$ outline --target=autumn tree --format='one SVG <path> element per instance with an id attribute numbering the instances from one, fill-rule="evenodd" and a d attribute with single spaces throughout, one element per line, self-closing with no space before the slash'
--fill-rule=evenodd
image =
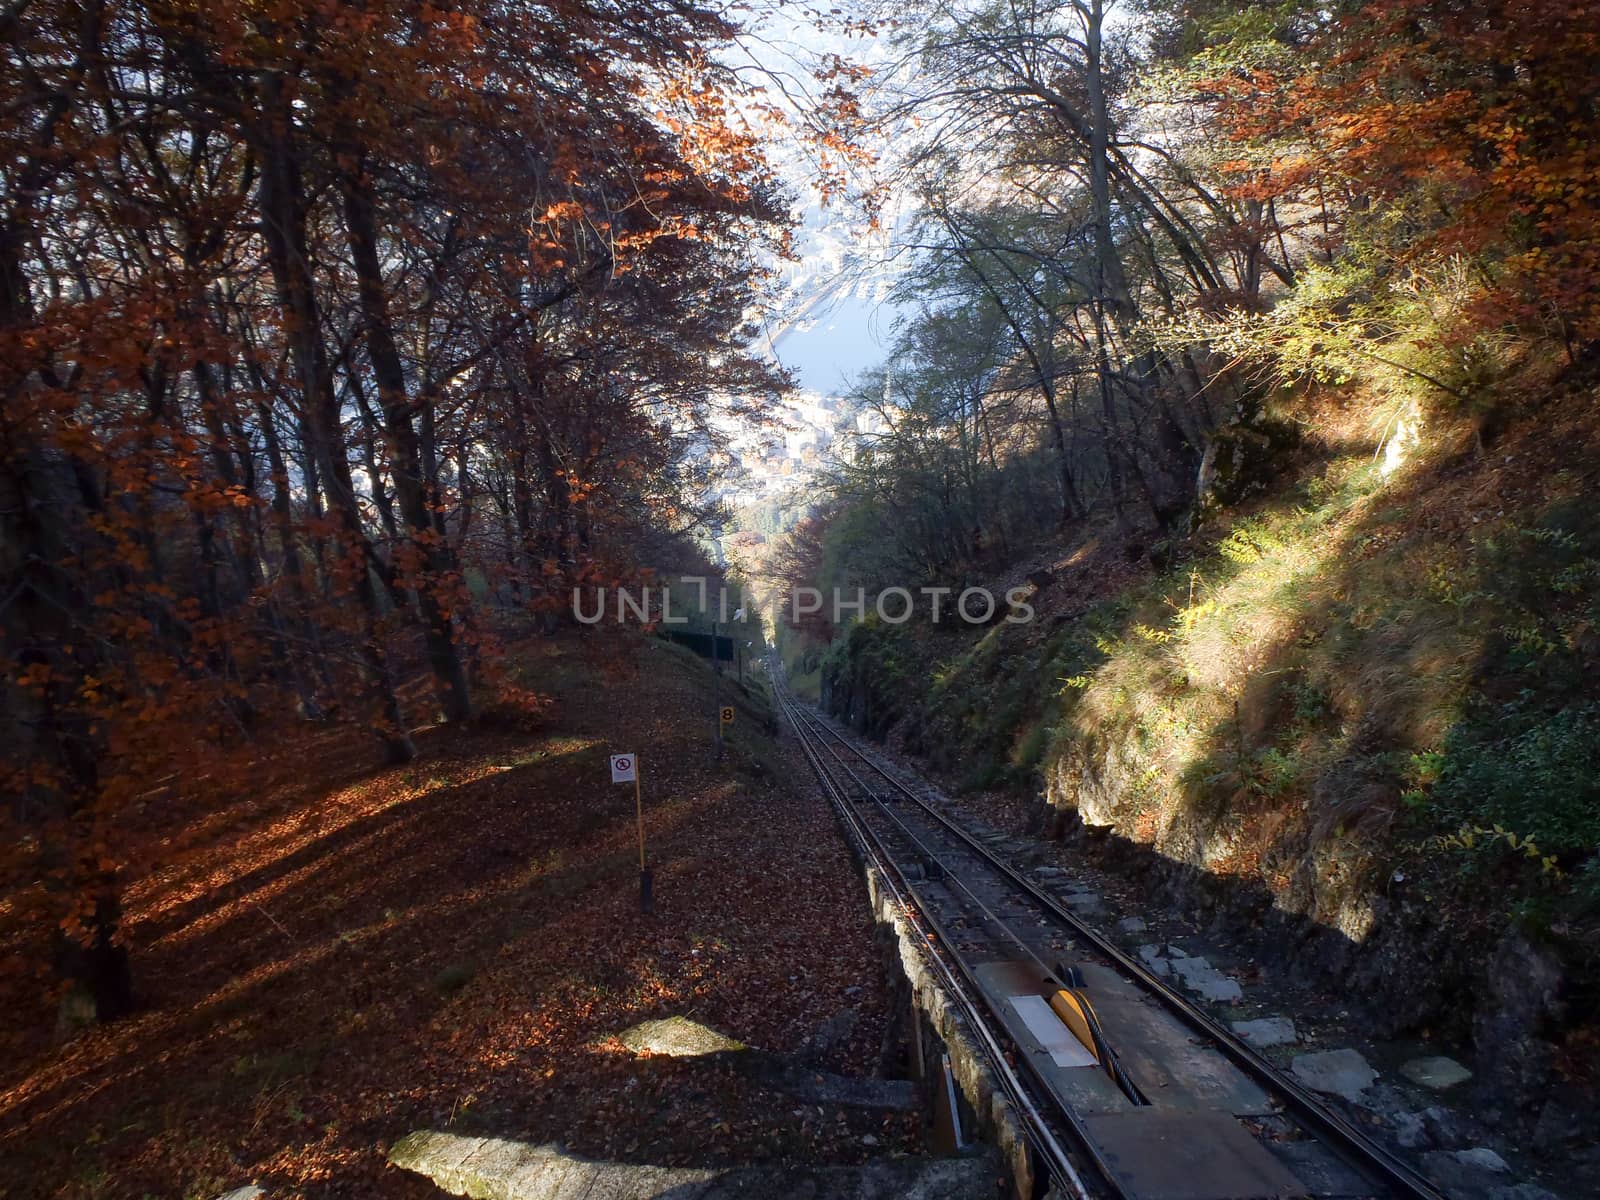
<path id="1" fill-rule="evenodd" d="M 1040 457 L 1054 459 L 1059 527 L 1111 518 L 1132 545 L 1160 544 L 1194 527 L 1222 445 L 1252 456 L 1251 477 L 1270 478 L 1293 434 L 1270 423 L 1270 397 L 1313 383 L 1376 378 L 1389 406 L 1434 404 L 1483 416 L 1504 400 L 1499 385 L 1519 363 L 1555 352 L 1582 366 L 1596 346 L 1596 61 L 1600 23 L 1591 6 L 1554 3 L 1463 5 L 1434 0 L 1347 0 L 1338 4 L 1061 0 L 914 6 L 885 34 L 900 53 L 877 71 L 866 114 L 888 141 L 884 167 L 917 204 L 896 248 L 916 261 L 900 278 L 899 299 L 915 311 L 883 370 L 864 379 L 863 398 L 884 420 L 838 477 L 823 569 L 875 576 L 886 555 L 916 571 L 959 574 L 972 556 L 947 543 L 956 511 L 945 463 L 963 446 L 962 421 L 940 410 L 930 383 L 951 368 L 976 392 L 972 411 L 1021 414 L 973 496 L 1030 488 Z M 956 315 L 986 307 L 998 317 L 993 360 L 973 360 Z"/>
<path id="2" fill-rule="evenodd" d="M 59 965 L 112 1017 L 132 998 L 118 915 L 121 885 L 160 856 L 133 834 L 139 808 L 217 785 L 229 755 L 248 745 L 293 744 L 303 721 L 336 717 L 368 732 L 388 762 L 414 754 L 404 679 L 425 668 L 445 719 L 463 721 L 498 687 L 494 601 L 519 608 L 593 570 L 629 570 L 642 531 L 681 526 L 694 497 L 681 462 L 686 437 L 713 404 L 762 403 L 780 382 L 745 350 L 745 314 L 760 276 L 757 249 L 776 242 L 785 213 L 713 49 L 737 32 L 718 12 L 674 3 L 436 6 L 419 2 L 214 8 L 45 0 L 6 9 L 0 210 L 0 438 L 0 602 L 5 606 L 6 888 L 59 929 Z"/>
<path id="3" fill-rule="evenodd" d="M 1384 283 L 1459 257 L 1474 269 L 1455 338 L 1507 321 L 1556 333 L 1572 354 L 1600 334 L 1593 282 L 1600 267 L 1600 211 L 1593 182 L 1600 170 L 1596 141 L 1600 93 L 1593 66 L 1600 51 L 1600 16 L 1591 5 L 1554 2 L 1460 5 L 1431 0 L 1386 0 L 1349 6 L 1336 18 L 1298 34 L 1294 53 L 1260 53 L 1262 40 L 1284 41 L 1276 28 L 1247 30 L 1217 19 L 1188 19 L 1190 45 L 1197 49 L 1202 94 L 1214 99 L 1227 130 L 1242 149 L 1223 176 L 1228 191 L 1274 201 L 1318 201 L 1327 253 L 1381 252 Z"/>

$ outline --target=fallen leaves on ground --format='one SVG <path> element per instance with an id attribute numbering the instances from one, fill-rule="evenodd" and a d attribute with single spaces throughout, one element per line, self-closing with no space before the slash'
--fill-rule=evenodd
<path id="1" fill-rule="evenodd" d="M 571 642 L 541 640 L 519 650 L 526 681 L 555 696 L 546 725 L 533 734 L 435 729 L 421 734 L 422 758 L 402 768 L 355 774 L 343 740 L 295 749 L 288 786 L 241 778 L 236 802 L 165 830 L 174 855 L 129 892 L 128 925 L 142 1010 L 127 1020 L 62 1039 L 44 1003 L 20 996 L 0 1045 L 6 1064 L 0 1083 L 0 1195 L 209 1197 L 254 1180 L 282 1194 L 431 1196 L 433 1185 L 385 1166 L 386 1146 L 417 1127 L 559 1142 L 580 1155 L 672 1164 L 850 1161 L 916 1146 L 916 1119 L 802 1104 L 721 1063 L 630 1054 L 614 1036 L 639 1021 L 681 1013 L 765 1050 L 790 1053 L 843 1008 L 856 1010 L 855 1028 L 824 1065 L 853 1074 L 877 1070 L 890 1012 L 863 886 L 826 806 L 786 752 L 774 749 L 753 718 L 735 722 L 726 761 L 711 761 L 709 672 L 666 645 L 643 645 L 632 676 L 598 675 Z M 626 750 L 640 756 L 657 911 L 640 916 L 633 789 L 609 784 L 606 755 Z"/>

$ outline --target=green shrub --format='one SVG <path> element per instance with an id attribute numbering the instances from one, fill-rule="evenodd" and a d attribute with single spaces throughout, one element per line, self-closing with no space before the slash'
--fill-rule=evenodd
<path id="1" fill-rule="evenodd" d="M 1050 724 L 1046 719 L 1039 719 L 1029 725 L 1025 734 L 1017 743 L 1012 755 L 1012 766 L 1023 771 L 1030 771 L 1039 764 L 1050 737 Z"/>
<path id="2" fill-rule="evenodd" d="M 1600 711 L 1590 705 L 1567 707 L 1552 714 L 1535 709 L 1521 697 L 1509 704 L 1480 713 L 1453 732 L 1447 741 L 1432 798 L 1465 820 L 1504 827 L 1534 841 L 1545 853 L 1570 854 L 1594 850 L 1600 843 Z"/>

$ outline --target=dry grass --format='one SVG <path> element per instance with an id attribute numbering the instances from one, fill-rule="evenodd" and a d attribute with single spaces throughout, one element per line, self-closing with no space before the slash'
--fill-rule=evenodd
<path id="1" fill-rule="evenodd" d="M 1561 472 L 1541 478 L 1509 469 L 1567 432 L 1563 448 L 1577 467 L 1596 438 L 1590 408 L 1579 396 L 1525 425 L 1491 457 L 1477 455 L 1472 425 L 1464 419 L 1436 421 L 1399 467 L 1383 470 L 1372 406 L 1326 398 L 1300 415 L 1324 457 L 1294 491 L 1258 503 L 1218 536 L 1211 552 L 1133 593 L 1114 634 L 1098 637 L 1101 661 L 1077 680 L 1045 764 L 1055 794 L 1077 800 L 1099 823 L 1111 819 L 1128 836 L 1218 873 L 1258 877 L 1278 891 L 1286 881 L 1266 866 L 1292 845 L 1305 849 L 1346 837 L 1371 846 L 1389 835 L 1402 782 L 1385 755 L 1440 747 L 1468 710 L 1492 628 L 1451 589 L 1467 589 L 1474 538 L 1531 521 L 1555 498 L 1584 487 Z"/>

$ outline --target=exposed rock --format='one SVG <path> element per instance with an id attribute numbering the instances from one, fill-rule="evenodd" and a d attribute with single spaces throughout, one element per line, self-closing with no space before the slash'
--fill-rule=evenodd
<path id="1" fill-rule="evenodd" d="M 1172 958 L 1171 963 L 1172 969 L 1182 981 L 1185 987 L 1197 993 L 1204 999 L 1215 1002 L 1232 1003 L 1242 999 L 1242 990 L 1237 982 L 1220 973 L 1203 957 L 1186 957 Z"/>
<path id="2" fill-rule="evenodd" d="M 1485 1200 L 1559 1200 L 1556 1194 L 1534 1184 L 1524 1182 L 1515 1184 L 1497 1186 L 1488 1189 L 1485 1194 Z"/>
<path id="3" fill-rule="evenodd" d="M 712 1200 L 719 1197 L 804 1196 L 822 1200 L 987 1200 L 995 1194 L 996 1164 L 987 1157 L 948 1159 L 903 1158 L 869 1163 L 859 1167 L 811 1167 L 689 1168 L 588 1161 L 552 1145 L 537 1146 L 498 1139 L 474 1138 L 420 1130 L 395 1143 L 388 1159 L 393 1165 L 426 1176 L 447 1192 L 484 1200 L 594 1200 L 645 1200 L 670 1194 L 674 1200 Z"/>
<path id="4" fill-rule="evenodd" d="M 1454 1152 L 1455 1159 L 1463 1165 L 1476 1169 L 1497 1173 L 1509 1173 L 1510 1168 L 1503 1158 L 1490 1148 L 1478 1147 Z"/>
<path id="5" fill-rule="evenodd" d="M 1230 1022 L 1233 1032 L 1246 1042 L 1258 1048 L 1263 1048 L 1294 1043 L 1300 1038 L 1291 1018 L 1283 1017 L 1269 1017 L 1252 1020 Z"/>
<path id="6" fill-rule="evenodd" d="M 1216 510 L 1233 505 L 1263 490 L 1272 479 L 1278 460 L 1274 453 L 1274 440 L 1261 430 L 1240 420 L 1219 428 L 1209 440 L 1203 454 L 1196 481 L 1195 523 Z"/>
<path id="7" fill-rule="evenodd" d="M 1121 920 L 1117 923 L 1117 928 L 1120 932 L 1131 935 L 1145 932 L 1148 928 L 1147 923 L 1140 917 L 1129 917 Z"/>
<path id="8" fill-rule="evenodd" d="M 257 1200 L 266 1195 L 265 1189 L 259 1186 L 251 1184 L 235 1189 L 218 1197 L 217 1200 Z"/>
<path id="9" fill-rule="evenodd" d="M 1163 957 L 1161 947 L 1155 944 L 1146 944 L 1139 947 L 1137 951 L 1138 957 L 1151 972 L 1158 976 L 1167 976 L 1171 970 L 1171 963 Z"/>
<path id="10" fill-rule="evenodd" d="M 1509 1173 L 1510 1168 L 1498 1154 L 1486 1147 L 1462 1151 L 1436 1151 L 1422 1155 L 1421 1164 L 1426 1175 L 1436 1183 L 1454 1195 L 1467 1195 L 1473 1197 L 1488 1197 L 1490 1188 L 1498 1192 L 1505 1191 L 1501 1177 Z"/>
<path id="11" fill-rule="evenodd" d="M 1551 1149 L 1575 1140 L 1586 1132 L 1584 1119 L 1559 1099 L 1550 1099 L 1541 1109 L 1531 1134 L 1532 1145 L 1539 1149 Z"/>
<path id="12" fill-rule="evenodd" d="M 1102 900 L 1097 894 L 1089 892 L 1075 892 L 1063 896 L 1062 901 L 1078 915 L 1083 916 L 1096 914 L 1102 910 Z"/>
<path id="13" fill-rule="evenodd" d="M 1384 1081 L 1380 1079 L 1371 1086 L 1363 1090 L 1355 1103 L 1385 1122 L 1392 1122 L 1401 1114 L 1409 1112 L 1410 1096 Z"/>
<path id="14" fill-rule="evenodd" d="M 1299 1081 L 1312 1090 L 1341 1097 L 1352 1102 L 1360 1101 L 1362 1092 L 1377 1080 L 1377 1074 L 1360 1054 L 1351 1048 L 1302 1054 L 1292 1061 L 1291 1070 Z"/>
<path id="15" fill-rule="evenodd" d="M 1419 1113 L 1402 1112 L 1394 1115 L 1392 1125 L 1395 1140 L 1402 1148 L 1414 1150 L 1422 1148 L 1430 1143 L 1430 1139 L 1425 1121 Z"/>
<path id="16" fill-rule="evenodd" d="M 1460 1116 L 1449 1109 L 1435 1106 L 1423 1110 L 1420 1115 L 1429 1134 L 1434 1143 L 1443 1146 L 1457 1145 L 1470 1137 L 1470 1130 Z"/>
<path id="17" fill-rule="evenodd" d="M 1473 1037 L 1479 1069 L 1515 1106 L 1530 1109 L 1543 1101 L 1554 1057 L 1554 1048 L 1540 1037 L 1547 1022 L 1561 1016 L 1562 968 L 1554 954 L 1529 942 L 1520 932 L 1512 931 L 1500 942 L 1484 978 L 1485 984 L 1473 1022 Z"/>
<path id="18" fill-rule="evenodd" d="M 1410 1060 L 1400 1068 L 1400 1073 L 1418 1085 L 1437 1091 L 1442 1091 L 1472 1078 L 1472 1072 L 1459 1062 L 1444 1056 L 1434 1056 Z"/>
<path id="19" fill-rule="evenodd" d="M 680 1015 L 667 1018 L 643 1022 L 617 1035 L 620 1041 L 636 1054 L 649 1052 L 674 1057 L 687 1057 L 746 1050 L 745 1044 Z"/>

